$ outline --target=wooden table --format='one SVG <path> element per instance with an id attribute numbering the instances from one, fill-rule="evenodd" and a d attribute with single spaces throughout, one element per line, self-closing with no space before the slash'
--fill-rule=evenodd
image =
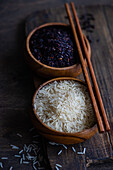
<path id="1" fill-rule="evenodd" d="M 104 104 L 111 128 L 111 132 L 103 134 L 98 133 L 93 137 L 85 142 L 77 145 L 67 146 L 67 150 L 63 145 L 52 145 L 47 141 L 37 134 L 36 130 L 32 129 L 32 125 L 29 116 L 29 111 L 33 94 L 37 86 L 44 81 L 38 77 L 35 77 L 35 87 L 34 84 L 34 77 L 24 60 L 24 44 L 26 36 L 33 27 L 48 22 L 61 22 L 68 23 L 64 6 L 59 8 L 45 10 L 36 12 L 31 15 L 26 19 L 21 13 L 16 21 L 14 15 L 17 11 L 16 7 L 12 12 L 9 8 L 7 14 L 1 18 L 1 27 L 0 31 L 1 37 L 0 54 L 0 79 L 1 77 L 0 86 L 0 127 L 1 131 L 0 136 L 0 160 L 5 170 L 9 169 L 11 166 L 16 170 L 20 169 L 27 170 L 33 169 L 33 161 L 28 161 L 26 157 L 24 161 L 24 156 L 28 156 L 27 153 L 38 157 L 35 159 L 41 163 L 36 164 L 36 167 L 45 167 L 45 169 L 55 169 L 56 164 L 62 165 L 62 169 L 66 170 L 70 169 L 72 170 L 87 169 L 112 170 L 113 164 L 112 150 L 113 144 L 113 92 L 113 52 L 113 6 L 98 6 L 80 7 L 76 9 L 82 25 L 87 19 L 87 14 L 91 14 L 94 18 L 90 23 L 95 26 L 90 32 L 86 29 L 83 28 L 84 33 L 89 37 L 92 51 L 92 55 L 91 59 Z M 77 154 L 77 152 L 83 151 L 86 147 L 86 153 L 82 155 Z M 33 150 L 35 146 L 35 143 L 37 147 L 36 152 Z M 24 18 L 21 22 L 18 22 L 19 18 Z M 77 78 L 83 79 L 83 75 L 81 75 Z M 72 147 L 76 149 L 76 154 L 73 150 Z M 59 156 L 58 154 L 61 149 L 62 152 Z M 23 158 L 23 162 L 21 165 L 21 158 Z M 4 13 L 4 9 L 0 11 Z M 17 146 L 17 148 L 11 145 Z M 29 149 L 31 146 L 31 152 Z M 16 156 L 20 154 L 20 157 Z"/>

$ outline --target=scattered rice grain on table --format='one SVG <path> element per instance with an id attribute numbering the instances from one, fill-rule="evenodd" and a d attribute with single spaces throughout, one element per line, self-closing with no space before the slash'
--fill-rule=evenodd
<path id="1" fill-rule="evenodd" d="M 86 149 L 86 148 L 84 148 L 83 152 L 85 155 Z"/>
<path id="2" fill-rule="evenodd" d="M 2 160 L 4 160 L 8 159 L 8 157 L 1 157 Z"/>
<path id="3" fill-rule="evenodd" d="M 4 163 L 0 162 L 0 167 L 3 168 L 3 164 Z"/>
<path id="4" fill-rule="evenodd" d="M 55 165 L 56 170 L 58 170 L 60 169 L 56 166 Z"/>
<path id="5" fill-rule="evenodd" d="M 74 147 L 73 146 L 72 149 L 75 153 L 76 151 Z"/>
<path id="6" fill-rule="evenodd" d="M 62 145 L 66 150 L 67 148 L 67 146 L 63 144 Z"/>
<path id="7" fill-rule="evenodd" d="M 59 164 L 56 164 L 57 167 L 63 167 Z"/>
<path id="8" fill-rule="evenodd" d="M 17 132 L 17 136 L 21 137 L 22 139 L 22 135 L 18 133 Z"/>
<path id="9" fill-rule="evenodd" d="M 62 151 L 61 149 L 58 153 L 59 156 L 62 152 Z"/>

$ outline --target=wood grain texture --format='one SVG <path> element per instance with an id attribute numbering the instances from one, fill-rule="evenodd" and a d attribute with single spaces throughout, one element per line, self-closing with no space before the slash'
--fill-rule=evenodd
<path id="1" fill-rule="evenodd" d="M 108 48 L 107 44 L 105 37 L 105 33 L 99 26 L 100 22 L 101 23 L 101 27 L 103 26 L 104 30 L 106 28 L 107 30 L 107 26 L 105 22 L 104 23 L 105 18 L 103 10 L 103 7 L 94 8 L 94 7 L 88 8 L 90 7 L 87 7 L 83 8 L 79 8 L 77 9 L 79 18 L 83 13 L 84 15 L 88 13 L 94 14 L 93 15 L 95 19 L 94 22 L 95 28 L 93 33 L 89 33 L 85 31 L 84 30 L 85 35 L 89 35 L 91 37 L 92 41 L 91 45 L 93 52 L 92 57 L 93 55 L 92 62 L 95 72 L 97 80 L 103 100 L 104 105 L 106 110 L 106 104 L 108 104 L 104 101 L 105 93 L 105 85 L 102 81 L 101 83 L 101 79 L 104 79 L 105 82 L 105 80 L 104 75 L 105 77 L 106 73 L 104 73 L 106 66 L 106 57 L 108 56 L 103 57 L 102 52 L 103 48 L 102 47 L 104 42 L 106 45 L 106 49 L 104 48 L 105 52 L 109 47 Z M 84 146 L 87 150 L 86 155 L 81 157 L 80 155 L 74 154 L 74 159 L 76 163 L 77 164 L 73 163 L 69 164 L 69 157 L 71 157 L 73 152 L 71 147 L 69 147 L 69 152 L 67 157 L 66 157 L 63 152 L 63 158 L 64 162 L 62 161 L 58 162 L 61 163 L 62 163 L 64 169 L 71 167 L 73 170 L 75 166 L 75 164 L 78 169 L 78 165 L 82 167 L 81 169 L 85 169 L 86 167 L 87 158 L 92 160 L 95 159 L 99 159 L 109 157 L 113 156 L 112 155 L 112 150 L 109 138 L 107 133 L 103 134 L 104 135 L 97 134 L 89 140 L 87 140 L 87 141 L 76 146 L 75 147 L 77 150 L 79 145 L 80 150 L 83 151 Z M 54 169 L 56 162 L 57 164 L 57 159 L 54 154 L 54 147 L 50 145 L 47 144 L 47 152 L 50 163 L 53 169 Z M 40 80 L 35 77 L 35 85 L 38 86 L 37 84 Z M 59 21 L 63 19 L 62 17 L 57 19 L 55 16 L 55 20 Z M 51 17 L 54 17 L 55 15 L 55 9 L 52 16 L 52 10 L 51 13 Z M 62 9 L 59 9 L 63 13 L 64 8 L 60 8 Z M 79 78 L 83 79 L 83 75 L 80 75 Z M 108 111 L 107 114 L 109 120 L 110 122 Z M 58 13 L 58 9 L 57 10 L 56 8 L 56 13 Z M 108 95 L 106 92 L 106 99 Z M 64 12 L 64 17 L 65 15 L 65 10 Z M 47 12 L 48 11 L 44 12 L 47 13 Z M 102 44 L 100 42 L 101 40 Z M 111 69 L 111 68 L 112 67 L 108 68 Z M 41 12 L 40 15 L 41 17 Z M 111 121 L 110 124 L 111 126 Z M 58 147 L 60 146 L 55 146 Z M 98 40 L 99 38 L 99 42 Z M 98 47 L 99 45 L 99 49 Z"/>
<path id="2" fill-rule="evenodd" d="M 72 148 L 73 147 L 68 145 L 66 150 L 62 145 L 57 146 L 53 146 L 48 143 L 47 142 L 47 146 L 48 150 L 47 151 L 51 152 L 48 154 L 50 161 L 50 163 L 53 170 L 56 164 L 58 164 L 62 165 L 62 169 L 65 170 L 65 169 L 68 170 L 68 169 L 77 170 L 79 169 L 80 170 L 86 169 L 85 156 L 83 155 L 77 155 L 77 153 L 73 152 Z M 76 152 L 81 150 L 80 146 L 76 144 L 77 145 L 72 146 L 76 149 Z M 62 152 L 59 156 L 58 154 L 62 149 Z M 52 154 L 52 158 L 50 160 L 50 154 Z M 54 155 L 53 153 L 54 150 Z"/>
<path id="3" fill-rule="evenodd" d="M 59 1 L 55 0 L 54 1 L 48 0 L 33 0 L 35 1 L 27 0 L 12 0 L 10 1 L 6 0 L 4 1 L 0 1 L 0 38 L 1 42 L 0 47 L 0 131 L 1 129 L 0 138 L 0 157 L 5 156 L 9 158 L 7 161 L 3 161 L 4 169 L 9 169 L 10 166 L 12 166 L 17 170 L 27 170 L 25 169 L 33 170 L 32 165 L 24 165 L 20 166 L 18 159 L 14 158 L 14 155 L 18 153 L 17 151 L 11 149 L 10 144 L 20 146 L 20 150 L 22 148 L 24 143 L 30 144 L 33 139 L 32 137 L 36 132 L 32 134 L 28 132 L 32 125 L 29 119 L 28 114 L 28 108 L 31 102 L 32 96 L 35 90 L 33 83 L 33 77 L 30 72 L 24 60 L 24 49 L 25 33 L 24 29 L 25 23 L 25 18 L 33 12 L 47 8 L 58 7 L 58 8 L 53 11 L 52 9 L 46 10 L 41 11 L 43 12 L 38 12 L 38 20 L 39 24 L 45 23 L 45 19 L 49 18 L 49 23 L 50 21 L 49 13 L 50 15 L 52 13 L 51 21 L 58 21 L 68 23 L 68 21 L 65 16 L 65 10 L 58 5 L 62 5 L 66 2 L 63 0 Z M 89 12 L 93 13 L 95 17 L 95 22 L 96 27 L 93 34 L 89 33 L 91 38 L 93 38 L 91 45 L 92 47 L 92 60 L 98 82 L 103 99 L 104 103 L 111 125 L 113 125 L 112 112 L 113 114 L 113 97 L 112 92 L 113 72 L 112 68 L 113 60 L 113 56 L 112 52 L 113 46 L 113 40 L 111 35 L 113 35 L 113 24 L 112 20 L 113 12 L 113 6 L 100 7 L 96 6 L 97 7 L 86 7 L 78 9 L 78 14 L 79 15 Z M 109 145 L 109 141 L 106 134 L 101 136 L 98 134 L 90 140 L 83 144 L 75 146 L 78 151 L 82 150 L 81 146 L 82 147 L 87 147 L 86 156 L 75 155 L 70 145 L 67 151 L 61 146 L 57 146 L 53 147 L 47 143 L 47 152 L 50 163 L 53 169 L 56 163 L 63 163 L 63 167 L 65 170 L 70 169 L 74 169 L 78 166 L 78 169 L 86 169 L 86 158 L 88 157 L 90 160 L 100 158 L 108 157 L 112 155 L 111 145 Z M 103 163 L 99 165 L 95 164 L 90 165 L 88 169 L 95 169 L 99 168 L 103 170 L 108 168 L 108 170 L 112 170 L 112 163 Z M 112 0 L 102 1 L 95 0 L 97 1 L 81 0 L 83 1 L 74 0 L 75 3 L 79 5 L 83 2 L 85 4 L 95 4 L 108 3 L 112 4 L 113 2 Z M 38 79 L 35 81 L 36 85 L 41 83 L 46 80 Z M 113 145 L 113 128 L 110 133 L 110 137 Z M 61 148 L 63 149 L 62 155 L 57 156 L 57 154 Z M 19 133 L 23 135 L 22 141 L 16 134 Z M 80 75 L 79 78 L 83 79 L 83 75 Z M 56 17 L 56 13 L 60 14 Z M 96 42 L 98 38 L 100 41 Z"/>
<path id="4" fill-rule="evenodd" d="M 108 80 L 109 83 L 106 83 L 106 91 L 108 92 L 108 96 L 106 101 L 105 101 L 107 105 L 107 111 L 109 115 L 109 117 L 110 121 L 111 119 L 110 124 L 113 130 L 113 116 L 112 112 L 113 106 L 113 102 L 112 102 L 113 100 L 112 89 L 113 91 L 112 87 L 113 79 L 112 75 L 113 67 L 112 68 L 113 64 L 113 24 L 112 20 L 113 21 L 112 17 L 108 17 L 113 15 L 113 11 L 111 7 L 109 5 L 108 7 L 104 8 L 106 7 L 103 7 L 103 12 L 105 17 L 105 21 L 107 26 L 106 35 L 106 40 L 109 47 L 108 50 L 109 51 L 108 55 L 108 59 L 107 63 L 108 62 L 110 67 L 108 71 L 107 69 L 106 81 Z M 110 137 L 112 145 L 113 148 L 113 131 L 110 131 Z"/>
<path id="5" fill-rule="evenodd" d="M 38 152 L 37 156 L 44 156 L 43 158 L 47 160 L 46 156 L 43 150 L 43 146 L 42 144 L 43 138 L 40 136 L 35 138 L 32 136 L 34 136 L 38 135 L 37 131 L 34 128 L 31 132 L 31 129 L 33 128 L 33 124 L 32 126 L 31 121 L 28 115 L 29 115 L 29 110 L 16 108 L 7 108 L 1 109 L 0 107 L 0 127 L 1 131 L 0 136 L 0 162 L 4 163 L 3 164 L 4 169 L 8 169 L 12 166 L 13 168 L 18 170 L 21 168 L 24 170 L 28 169 L 31 170 L 33 169 L 32 163 L 20 165 L 20 158 L 17 158 L 13 155 L 19 155 L 19 150 L 20 151 L 23 150 L 24 150 L 24 145 L 28 146 L 35 143 L 32 141 L 38 141 L 39 143 L 38 145 L 40 149 L 39 154 Z M 45 164 L 44 160 L 42 165 L 40 166 L 47 167 L 47 169 L 50 169 L 48 163 Z M 14 145 L 18 147 L 18 149 L 12 149 L 11 145 Z M 6 160 L 2 160 L 1 157 L 8 157 L 8 159 Z M 21 158 L 23 153 L 24 153 L 25 157 L 27 156 L 25 152 L 23 151 L 23 152 L 21 155 L 20 153 Z M 23 136 L 21 137 L 17 135 L 19 133 L 21 135 Z M 33 152 L 32 155 L 34 155 Z"/>

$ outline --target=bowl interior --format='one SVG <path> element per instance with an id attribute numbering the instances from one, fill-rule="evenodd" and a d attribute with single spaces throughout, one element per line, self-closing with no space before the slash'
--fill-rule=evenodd
<path id="1" fill-rule="evenodd" d="M 37 30 L 42 30 L 40 29 L 45 28 L 49 27 L 48 28 L 50 27 L 61 28 L 65 30 L 70 30 L 71 32 L 71 29 L 69 25 L 61 23 L 48 23 L 43 25 L 42 25 L 36 28 L 28 35 L 26 43 L 27 47 L 27 50 L 29 54 L 35 62 L 44 67 L 54 70 L 64 70 L 73 68 L 73 66 L 75 66 L 79 64 L 80 64 L 79 58 L 78 60 L 77 58 L 78 62 L 77 63 L 67 67 L 52 67 L 41 62 L 34 57 L 30 49 L 30 40 L 32 36 Z M 84 35 L 84 40 L 85 40 L 89 55 L 90 57 L 91 55 L 91 49 L 88 41 Z M 74 38 L 73 41 L 74 43 Z"/>
<path id="2" fill-rule="evenodd" d="M 40 89 L 42 89 L 42 88 L 50 83 L 55 82 L 53 81 L 68 80 L 73 80 L 85 86 L 86 86 L 85 82 L 82 81 L 75 78 L 69 77 L 64 77 L 60 78 L 56 78 L 48 81 L 42 84 L 36 91 L 33 97 L 32 105 L 33 107 L 33 113 L 35 116 L 39 124 L 39 126 L 41 125 L 40 131 L 42 128 L 43 133 L 50 133 L 54 135 L 65 136 L 69 136 L 67 137 L 71 136 L 69 137 L 75 136 L 77 137 L 78 136 L 82 138 L 83 136 L 83 138 L 87 138 L 87 134 L 88 136 L 91 132 L 92 134 L 92 131 L 96 131 L 97 130 L 96 123 L 91 128 L 83 130 L 83 131 L 71 133 L 66 132 L 62 132 L 55 130 L 48 126 L 44 123 L 42 122 L 44 121 L 41 121 L 37 114 L 34 106 L 34 102 L 37 94 Z"/>

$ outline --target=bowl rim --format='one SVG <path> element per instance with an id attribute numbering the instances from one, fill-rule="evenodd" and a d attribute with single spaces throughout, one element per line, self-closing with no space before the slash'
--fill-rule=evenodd
<path id="1" fill-rule="evenodd" d="M 85 82 L 79 79 L 72 77 L 57 77 L 59 78 L 55 78 L 47 81 L 40 85 L 35 92 L 32 99 L 32 103 L 33 113 L 34 113 L 37 120 L 46 128 L 52 132 L 56 133 L 57 135 L 64 136 L 76 136 L 76 137 L 80 135 L 82 135 L 86 133 L 89 133 L 95 129 L 97 129 L 97 123 L 94 124 L 91 128 L 85 129 L 79 132 L 71 132 L 73 133 L 69 132 L 61 132 L 54 129 L 53 129 L 44 123 L 43 122 L 38 116 L 35 109 L 34 105 L 34 101 L 39 90 L 50 83 L 55 82 L 53 81 L 72 80 L 76 81 L 85 86 L 87 86 Z"/>
<path id="2" fill-rule="evenodd" d="M 56 70 L 56 71 L 59 70 L 66 70 L 71 69 L 76 66 L 80 65 L 80 63 L 75 64 L 71 66 L 65 67 L 52 67 L 45 64 L 44 64 L 35 58 L 31 52 L 30 48 L 29 43 L 31 37 L 36 31 L 41 29 L 42 28 L 52 26 L 61 26 L 68 27 L 71 25 L 67 24 L 58 22 L 50 22 L 52 23 L 47 23 L 39 26 L 33 29 L 28 35 L 26 41 L 26 48 L 28 53 L 33 60 L 38 64 L 44 67 L 49 69 Z M 84 34 L 83 33 L 84 39 L 85 40 L 87 47 L 89 55 L 91 53 L 91 48 L 88 40 Z M 91 56 L 91 55 L 88 56 L 92 57 Z"/>

